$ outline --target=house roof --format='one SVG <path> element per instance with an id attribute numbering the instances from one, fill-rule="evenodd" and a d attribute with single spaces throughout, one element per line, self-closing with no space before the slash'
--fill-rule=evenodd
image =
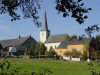
<path id="1" fill-rule="evenodd" d="M 51 35 L 50 38 L 49 36 L 45 43 L 56 43 L 61 42 L 68 39 L 69 38 L 67 34 L 59 34 L 55 35 Z"/>
<path id="2" fill-rule="evenodd" d="M 58 48 L 67 48 L 68 42 L 69 41 L 62 41 L 60 45 L 59 44 Z"/>
<path id="3" fill-rule="evenodd" d="M 86 44 L 91 43 L 89 42 L 93 39 L 91 38 L 84 38 L 82 39 L 76 38 L 68 42 L 69 46 L 71 44 Z"/>
<path id="4" fill-rule="evenodd" d="M 58 48 L 67 48 L 68 45 L 81 44 L 89 44 L 91 42 L 92 38 L 86 38 L 80 39 L 76 38 L 70 41 L 62 41 L 60 45 L 59 44 Z"/>
<path id="5" fill-rule="evenodd" d="M 1 44 L 3 48 L 7 47 L 8 46 L 13 46 L 22 45 L 30 36 L 26 37 L 22 37 L 15 39 L 3 40 L 0 41 Z"/>

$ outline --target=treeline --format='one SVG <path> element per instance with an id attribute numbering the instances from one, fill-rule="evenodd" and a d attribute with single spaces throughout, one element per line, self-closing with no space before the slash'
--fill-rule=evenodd
<path id="1" fill-rule="evenodd" d="M 47 49 L 43 43 L 39 42 L 36 44 L 34 51 L 32 48 L 28 48 L 28 49 L 26 54 L 30 56 L 30 57 L 34 56 L 35 57 L 41 57 L 39 56 L 44 57 L 49 57 L 47 56 L 51 57 L 49 56 L 55 56 L 56 54 L 55 50 L 51 47 L 50 48 L 48 52 Z"/>

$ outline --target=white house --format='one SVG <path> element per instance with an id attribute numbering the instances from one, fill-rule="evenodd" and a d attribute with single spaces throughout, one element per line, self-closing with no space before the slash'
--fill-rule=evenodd
<path id="1" fill-rule="evenodd" d="M 61 42 L 67 40 L 69 38 L 67 34 L 62 34 L 50 35 L 50 30 L 48 28 L 47 20 L 46 13 L 45 11 L 44 18 L 43 28 L 40 32 L 40 42 L 44 43 L 47 48 L 48 52 L 51 46 L 55 51 L 56 49 L 60 44 Z"/>

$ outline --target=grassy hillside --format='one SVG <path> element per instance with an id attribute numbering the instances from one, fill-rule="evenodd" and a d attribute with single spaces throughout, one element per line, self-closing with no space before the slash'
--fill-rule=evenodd
<path id="1" fill-rule="evenodd" d="M 61 61 L 57 60 L 45 59 L 29 59 L 15 58 L 9 58 L 11 59 L 6 59 L 11 63 L 11 67 L 9 71 L 13 71 L 12 70 L 17 68 L 22 67 L 19 71 L 21 72 L 19 73 L 24 73 L 24 71 L 27 71 L 28 73 L 36 71 L 34 72 L 38 72 L 44 69 L 49 69 L 54 72 L 53 73 L 52 75 L 91 75 L 90 70 L 89 72 L 89 67 L 87 62 L 73 62 Z M 99 70 L 100 69 L 97 63 L 94 63 L 96 70 Z M 0 63 L 4 60 L 0 59 Z M 27 73 L 26 75 L 28 75 Z"/>

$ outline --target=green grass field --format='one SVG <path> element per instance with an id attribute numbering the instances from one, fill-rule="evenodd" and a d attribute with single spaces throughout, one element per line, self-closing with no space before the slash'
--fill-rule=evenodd
<path id="1" fill-rule="evenodd" d="M 91 72 L 89 71 L 89 67 L 87 62 L 70 62 L 58 60 L 46 59 L 32 59 L 18 58 L 9 58 L 11 59 L 6 59 L 11 63 L 11 67 L 9 71 L 13 71 L 12 70 L 17 68 L 22 67 L 20 70 L 20 73 L 24 73 L 24 71 L 27 71 L 28 73 L 33 72 L 38 72 L 45 69 L 48 69 L 54 72 L 53 73 L 52 75 L 91 75 Z M 95 61 L 94 66 L 96 70 L 100 70 L 99 66 L 100 67 L 99 65 L 98 67 L 98 62 L 97 64 Z M 4 60 L 0 59 L 0 63 Z"/>

